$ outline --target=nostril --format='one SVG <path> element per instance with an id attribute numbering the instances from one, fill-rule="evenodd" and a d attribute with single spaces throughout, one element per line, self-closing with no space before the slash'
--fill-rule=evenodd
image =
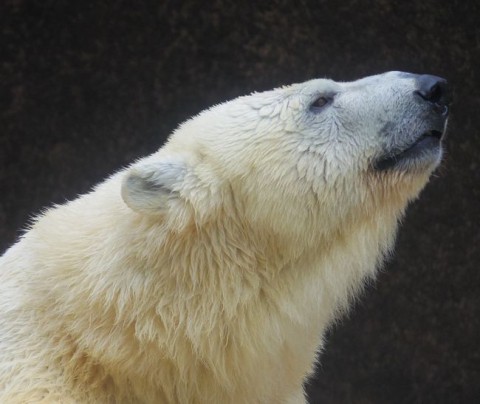
<path id="1" fill-rule="evenodd" d="M 444 93 L 440 84 L 436 82 L 431 88 L 424 90 L 426 89 L 421 89 L 416 92 L 425 100 L 436 104 L 440 104 L 442 100 Z"/>
<path id="2" fill-rule="evenodd" d="M 448 106 L 450 102 L 450 97 L 449 95 L 447 81 L 439 77 L 428 75 L 421 75 L 417 80 L 417 90 L 416 92 L 420 97 L 429 102 L 441 106 Z"/>
<path id="3" fill-rule="evenodd" d="M 420 94 L 424 99 L 433 103 L 439 103 L 441 99 L 443 93 L 441 88 L 439 84 L 437 82 L 428 92 L 424 92 L 420 91 Z"/>

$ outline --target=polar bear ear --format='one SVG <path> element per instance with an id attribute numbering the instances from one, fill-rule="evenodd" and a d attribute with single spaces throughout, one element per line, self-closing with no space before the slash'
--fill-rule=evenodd
<path id="1" fill-rule="evenodd" d="M 140 213 L 149 214 L 158 214 L 164 212 L 172 201 L 180 198 L 180 192 L 181 186 L 185 178 L 187 167 L 184 161 L 180 158 L 164 158 L 163 160 L 157 161 L 141 161 L 130 168 L 123 180 L 121 192 L 123 200 L 131 209 Z"/>

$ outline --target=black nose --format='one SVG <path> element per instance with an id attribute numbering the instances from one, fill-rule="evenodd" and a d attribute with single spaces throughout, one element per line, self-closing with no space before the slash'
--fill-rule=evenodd
<path id="1" fill-rule="evenodd" d="M 415 93 L 425 100 L 433 104 L 441 113 L 448 113 L 448 107 L 451 101 L 451 95 L 448 86 L 447 81 L 443 78 L 431 75 L 422 75 L 417 78 L 417 89 Z"/>

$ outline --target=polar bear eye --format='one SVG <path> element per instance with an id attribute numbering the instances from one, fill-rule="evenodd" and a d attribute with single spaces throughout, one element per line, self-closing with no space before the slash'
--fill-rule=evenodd
<path id="1" fill-rule="evenodd" d="M 310 108 L 315 111 L 324 107 L 328 104 L 332 102 L 333 98 L 332 96 L 320 96 L 311 104 Z"/>

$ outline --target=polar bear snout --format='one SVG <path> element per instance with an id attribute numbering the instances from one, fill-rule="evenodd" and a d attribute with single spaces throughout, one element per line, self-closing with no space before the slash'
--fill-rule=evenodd
<path id="1" fill-rule="evenodd" d="M 445 132 L 451 99 L 451 95 L 448 84 L 446 79 L 432 75 L 419 75 L 416 80 L 416 89 L 414 93 L 420 106 L 420 108 L 423 112 L 426 127 L 420 137 L 430 136 L 437 140 L 441 140 Z"/>
<path id="2" fill-rule="evenodd" d="M 446 79 L 432 75 L 420 75 L 416 80 L 416 89 L 414 93 L 424 109 L 426 104 L 427 113 L 425 115 L 426 127 L 417 142 L 423 138 L 430 137 L 437 141 L 441 141 L 445 132 L 451 99 L 451 93 Z"/>
<path id="3" fill-rule="evenodd" d="M 446 130 L 450 104 L 452 99 L 451 92 L 447 82 L 444 78 L 432 75 L 425 75 L 402 74 L 401 78 L 413 81 L 413 90 L 404 93 L 404 102 L 396 100 L 405 110 L 399 114 L 400 119 L 386 124 L 381 131 L 388 139 L 383 155 L 373 164 L 377 170 L 395 169 L 404 171 L 419 172 L 430 171 L 439 164 L 442 156 L 442 141 Z"/>
<path id="4" fill-rule="evenodd" d="M 416 81 L 417 87 L 415 94 L 424 101 L 428 102 L 432 106 L 434 111 L 446 117 L 448 115 L 449 107 L 451 100 L 451 93 L 447 81 L 443 78 L 431 75 L 420 75 Z"/>

